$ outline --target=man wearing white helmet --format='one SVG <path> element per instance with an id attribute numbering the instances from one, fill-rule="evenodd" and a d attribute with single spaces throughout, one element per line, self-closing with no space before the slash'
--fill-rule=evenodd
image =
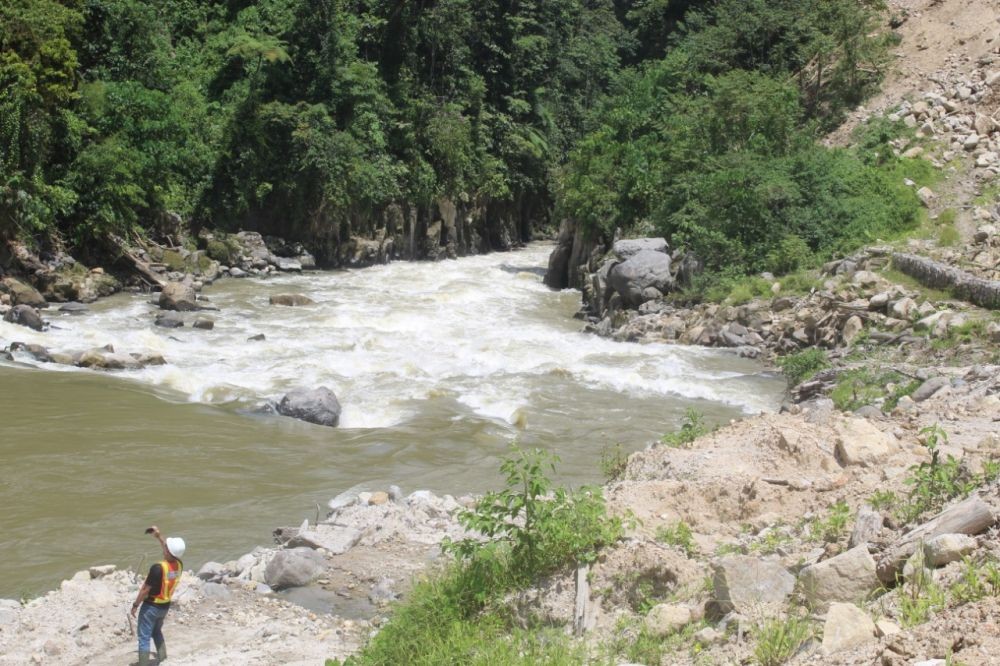
<path id="1" fill-rule="evenodd" d="M 157 664 L 167 659 L 165 643 L 162 633 L 162 625 L 169 609 L 172 596 L 180 580 L 184 565 L 179 558 L 183 556 L 185 549 L 184 540 L 178 537 L 170 537 L 164 540 L 156 526 L 152 526 L 145 531 L 153 535 L 161 544 L 164 560 L 152 565 L 131 609 L 131 613 L 134 618 L 138 610 L 138 666 L 148 666 L 149 660 L 150 638 L 156 646 Z"/>

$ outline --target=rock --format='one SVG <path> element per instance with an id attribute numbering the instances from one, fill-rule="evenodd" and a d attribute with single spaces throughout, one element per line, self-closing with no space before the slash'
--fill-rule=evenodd
<path id="1" fill-rule="evenodd" d="M 921 384 L 911 396 L 914 401 L 918 403 L 927 400 L 940 390 L 950 384 L 949 379 L 942 377 L 932 377 Z"/>
<path id="2" fill-rule="evenodd" d="M 11 296 L 11 305 L 26 305 L 35 308 L 47 308 L 48 304 L 44 297 L 34 288 L 12 277 L 5 277 L 0 280 L 0 293 L 5 293 Z"/>
<path id="3" fill-rule="evenodd" d="M 613 253 L 623 260 L 627 260 L 642 251 L 651 251 L 663 253 L 669 253 L 669 247 L 667 241 L 663 238 L 641 238 L 639 239 L 628 239 L 620 240 L 614 243 L 613 248 Z"/>
<path id="4" fill-rule="evenodd" d="M 193 325 L 192 323 L 193 328 L 204 330 L 213 330 L 215 322 L 212 318 L 203 316 L 199 316 L 194 320 Z"/>
<path id="5" fill-rule="evenodd" d="M 154 323 L 157 326 L 167 328 L 179 328 L 184 326 L 184 317 L 179 312 L 173 311 L 165 311 L 157 314 Z"/>
<path id="6" fill-rule="evenodd" d="M 248 274 L 243 270 L 237 267 L 232 267 L 229 269 L 229 273 L 232 278 L 246 278 Z"/>
<path id="7" fill-rule="evenodd" d="M 979 145 L 980 141 L 980 137 L 976 134 L 971 134 L 965 138 L 962 142 L 963 148 L 967 151 L 971 151 L 975 149 Z"/>
<path id="8" fill-rule="evenodd" d="M 84 304 L 77 302 L 69 302 L 60 306 L 58 310 L 61 312 L 75 315 L 89 312 L 89 308 Z"/>
<path id="9" fill-rule="evenodd" d="M 262 341 L 266 340 L 266 338 L 265 334 L 256 334 L 247 338 L 247 341 Z"/>
<path id="10" fill-rule="evenodd" d="M 620 296 L 627 306 L 636 307 L 646 301 L 655 299 L 670 291 L 674 282 L 671 270 L 671 257 L 665 253 L 649 250 L 641 250 L 630 258 L 612 268 L 608 277 L 609 284 Z"/>
<path id="11" fill-rule="evenodd" d="M 287 545 L 293 548 L 325 549 L 334 555 L 340 555 L 347 552 L 357 544 L 363 535 L 363 531 L 352 527 L 345 527 L 330 531 L 319 532 L 307 529 L 301 530 L 293 537 L 289 541 Z"/>
<path id="12" fill-rule="evenodd" d="M 855 271 L 851 279 L 852 283 L 861 286 L 871 286 L 877 284 L 878 280 L 878 276 L 872 272 L 867 270 Z"/>
<path id="13" fill-rule="evenodd" d="M 273 258 L 273 262 L 280 271 L 289 272 L 302 272 L 303 267 L 298 259 L 277 256 Z"/>
<path id="14" fill-rule="evenodd" d="M 926 562 L 931 565 L 937 567 L 945 565 L 952 562 L 961 560 L 965 556 L 974 551 L 978 546 L 976 539 L 971 536 L 963 534 L 944 534 L 929 539 L 924 545 Z"/>
<path id="15" fill-rule="evenodd" d="M 837 435 L 835 445 L 835 457 L 842 466 L 860 465 L 865 467 L 873 465 L 885 459 L 899 447 L 890 437 L 864 419 L 849 417 L 834 425 Z"/>
<path id="16" fill-rule="evenodd" d="M 89 572 L 91 579 L 97 579 L 102 578 L 113 573 L 117 570 L 116 566 L 112 564 L 102 565 L 90 567 Z"/>
<path id="17" fill-rule="evenodd" d="M 883 523 L 882 515 L 871 507 L 867 505 L 862 505 L 859 510 L 855 520 L 855 524 L 849 540 L 849 549 L 872 542 L 878 538 L 882 531 Z"/>
<path id="18" fill-rule="evenodd" d="M 837 556 L 806 567 L 799 573 L 799 583 L 809 606 L 816 611 L 823 612 L 828 608 L 831 602 L 863 602 L 871 592 L 879 588 L 881 584 L 876 574 L 876 562 L 868 552 L 867 544 L 862 544 Z"/>
<path id="19" fill-rule="evenodd" d="M 986 331 L 986 335 L 990 342 L 996 344 L 1000 344 L 1000 323 L 996 322 L 992 322 L 987 325 Z"/>
<path id="20" fill-rule="evenodd" d="M 880 409 L 872 405 L 863 405 L 852 412 L 860 418 L 871 419 L 878 419 L 884 416 Z"/>
<path id="21" fill-rule="evenodd" d="M 907 320 L 911 319 L 917 308 L 917 304 L 912 298 L 906 297 L 894 302 L 890 309 L 890 313 L 894 316 L 900 319 Z"/>
<path id="22" fill-rule="evenodd" d="M 310 548 L 294 548 L 289 550 L 282 550 L 277 552 L 268 564 L 264 574 L 265 578 L 264 582 L 274 590 L 278 590 L 306 585 L 319 577 L 325 564 L 325 558 L 316 551 Z"/>
<path id="23" fill-rule="evenodd" d="M 372 494 L 368 501 L 369 505 L 382 505 L 388 503 L 389 499 L 388 493 L 381 491 L 377 491 Z"/>
<path id="24" fill-rule="evenodd" d="M 828 656 L 843 650 L 860 646 L 875 640 L 876 627 L 871 618 L 862 610 L 852 603 L 832 603 L 827 614 L 822 643 L 822 651 L 824 655 Z"/>
<path id="25" fill-rule="evenodd" d="M 885 618 L 881 618 L 875 622 L 877 636 L 882 637 L 890 636 L 901 632 L 900 626 L 891 620 Z"/>
<path id="26" fill-rule="evenodd" d="M 341 412 L 341 406 L 334 393 L 326 387 L 319 387 L 314 389 L 296 389 L 285 395 L 277 406 L 278 413 L 287 416 L 323 426 L 334 427 L 338 425 Z"/>
<path id="27" fill-rule="evenodd" d="M 7 322 L 22 325 L 37 331 L 42 331 L 44 327 L 44 323 L 40 315 L 36 309 L 28 305 L 20 304 L 13 307 L 4 315 L 3 320 Z"/>
<path id="28" fill-rule="evenodd" d="M 795 587 L 795 578 L 786 569 L 776 562 L 748 556 L 729 556 L 724 558 L 713 567 L 713 582 L 715 597 L 713 603 L 715 611 L 720 617 L 732 611 L 757 617 L 769 617 L 778 613 Z"/>
<path id="29" fill-rule="evenodd" d="M 316 302 L 302 294 L 278 294 L 276 295 L 272 295 L 269 299 L 269 303 L 273 305 L 291 306 L 297 306 L 312 305 Z"/>
<path id="30" fill-rule="evenodd" d="M 216 582 L 220 581 L 226 573 L 224 566 L 220 563 L 211 561 L 204 564 L 197 572 L 197 577 L 203 581 Z"/>
<path id="31" fill-rule="evenodd" d="M 890 294 L 887 292 L 883 292 L 872 296 L 869 300 L 869 309 L 875 311 L 884 310 L 888 304 L 891 298 Z"/>
<path id="32" fill-rule="evenodd" d="M 844 325 L 841 334 L 844 343 L 848 345 L 853 343 L 864 329 L 863 323 L 860 317 L 856 315 L 852 315 Z"/>
<path id="33" fill-rule="evenodd" d="M 221 600 L 230 598 L 232 596 L 232 592 L 223 584 L 216 582 L 207 582 L 201 586 L 201 593 L 205 598 Z"/>
<path id="34" fill-rule="evenodd" d="M 397 485 L 390 485 L 388 489 L 388 496 L 391 501 L 396 503 L 400 502 L 403 498 L 403 494 L 401 488 Z"/>
<path id="35" fill-rule="evenodd" d="M 937 195 L 928 187 L 924 186 L 917 190 L 917 195 L 923 205 L 926 207 L 930 206 L 937 197 Z"/>
<path id="36" fill-rule="evenodd" d="M 369 593 L 368 598 L 373 605 L 381 607 L 397 599 L 398 596 L 394 589 L 395 584 L 395 580 L 387 577 L 382 577 L 377 583 L 373 585 Z"/>
<path id="37" fill-rule="evenodd" d="M 651 634 L 658 637 L 664 637 L 681 629 L 690 623 L 692 619 L 692 614 L 689 607 L 679 604 L 662 603 L 655 606 L 649 611 L 645 619 L 645 625 Z"/>
<path id="38" fill-rule="evenodd" d="M 183 282 L 170 282 L 164 285 L 159 297 L 158 302 L 159 307 L 165 310 L 188 311 L 193 311 L 198 309 L 196 302 L 197 295 L 193 286 L 189 281 Z"/>

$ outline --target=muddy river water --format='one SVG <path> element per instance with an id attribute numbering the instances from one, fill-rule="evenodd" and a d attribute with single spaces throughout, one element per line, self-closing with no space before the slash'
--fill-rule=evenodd
<path id="1" fill-rule="evenodd" d="M 498 461 L 512 441 L 548 449 L 560 455 L 559 479 L 571 484 L 599 482 L 601 450 L 619 442 L 626 451 L 640 449 L 678 425 L 688 407 L 699 409 L 710 423 L 778 406 L 785 383 L 753 362 L 725 352 L 675 346 L 618 343 L 579 332 L 578 292 L 552 292 L 540 283 L 549 247 L 535 244 L 523 250 L 437 263 L 398 263 L 362 270 L 220 281 L 204 290 L 218 310 L 213 331 L 157 328 L 148 296 L 122 294 L 93 304 L 83 316 L 44 312 L 52 327 L 41 333 L 0 321 L 0 346 L 21 340 L 68 352 L 111 344 L 120 352 L 162 353 L 168 364 L 134 371 L 103 373 L 51 365 L 36 367 L 25 354 L 0 367 L 0 597 L 38 594 L 79 569 L 104 561 L 133 566 L 151 548 L 141 530 L 151 522 L 188 540 L 188 566 L 231 558 L 269 541 L 272 528 L 311 519 L 330 498 L 350 488 L 382 489 L 394 482 L 406 492 L 422 488 L 459 495 L 496 486 Z M 344 407 L 340 428 L 325 428 L 269 414 L 261 408 L 295 386 L 333 388 Z M 316 305 L 294 308 L 268 305 L 269 295 L 290 292 L 308 295 Z"/>

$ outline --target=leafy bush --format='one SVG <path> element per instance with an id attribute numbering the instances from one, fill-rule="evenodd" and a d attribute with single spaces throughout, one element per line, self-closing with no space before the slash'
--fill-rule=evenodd
<path id="1" fill-rule="evenodd" d="M 777 364 L 782 370 L 791 386 L 795 386 L 809 379 L 817 373 L 829 366 L 826 352 L 819 348 L 810 348 L 799 352 L 793 353 L 777 359 Z"/>
<path id="2" fill-rule="evenodd" d="M 704 424 L 704 416 L 699 412 L 692 408 L 688 408 L 685 413 L 685 417 L 680 428 L 676 432 L 665 434 L 661 439 L 661 443 L 669 447 L 676 448 L 683 448 L 688 446 L 696 440 L 697 438 L 710 432 L 709 428 Z"/>
<path id="3" fill-rule="evenodd" d="M 661 526 L 656 532 L 656 539 L 660 542 L 680 549 L 689 557 L 695 557 L 699 552 L 689 525 L 683 521 L 680 521 L 675 524 L 670 526 Z"/>

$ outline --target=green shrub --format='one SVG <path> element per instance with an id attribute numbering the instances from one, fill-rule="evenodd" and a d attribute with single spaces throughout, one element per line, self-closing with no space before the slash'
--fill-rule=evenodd
<path id="1" fill-rule="evenodd" d="M 668 526 L 661 526 L 656 532 L 656 539 L 660 542 L 680 549 L 689 557 L 695 557 L 699 552 L 689 525 L 683 521 L 680 521 L 675 524 Z"/>
<path id="2" fill-rule="evenodd" d="M 799 236 L 793 234 L 783 238 L 767 255 L 765 269 L 779 275 L 793 272 L 801 268 L 811 265 L 814 261 L 812 251 L 808 244 Z"/>
<path id="3" fill-rule="evenodd" d="M 610 482 L 617 480 L 622 478 L 627 467 L 628 457 L 625 453 L 620 443 L 616 443 L 613 447 L 606 446 L 602 448 L 600 462 L 601 471 L 605 479 Z"/>
<path id="4" fill-rule="evenodd" d="M 813 520 L 809 525 L 809 536 L 811 540 L 823 542 L 836 542 L 845 532 L 850 522 L 851 512 L 846 502 L 840 501 L 833 506 L 825 517 Z"/>
<path id="5" fill-rule="evenodd" d="M 676 448 L 683 448 L 688 446 L 696 440 L 697 438 L 710 432 L 709 428 L 704 424 L 704 416 L 699 412 L 692 408 L 688 408 L 685 413 L 685 417 L 679 430 L 672 433 L 665 434 L 661 439 L 661 443 L 669 447 Z"/>
<path id="6" fill-rule="evenodd" d="M 829 364 L 826 351 L 819 348 L 810 348 L 799 352 L 794 353 L 778 358 L 776 362 L 786 376 L 789 384 L 795 386 L 811 378 L 818 372 L 830 366 Z"/>

